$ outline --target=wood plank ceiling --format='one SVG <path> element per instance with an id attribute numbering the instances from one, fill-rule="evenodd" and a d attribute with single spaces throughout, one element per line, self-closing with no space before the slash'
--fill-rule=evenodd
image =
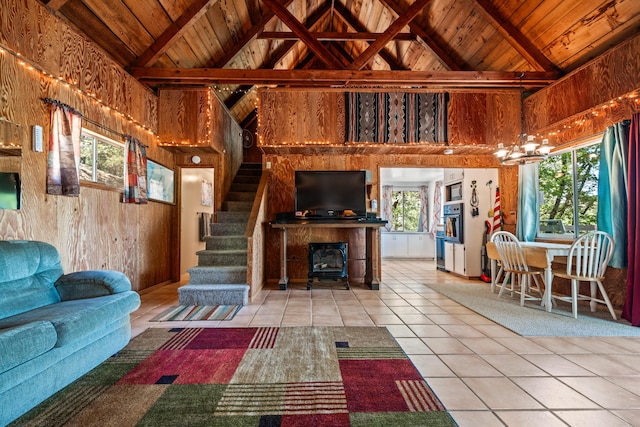
<path id="1" fill-rule="evenodd" d="M 635 0 L 136 0 L 41 0 L 47 7 L 98 45 L 142 82 L 153 88 L 174 85 L 213 86 L 239 124 L 245 125 L 255 117 L 256 85 L 272 85 L 299 87 L 477 88 L 526 86 L 528 90 L 537 90 L 640 32 L 640 1 Z"/>

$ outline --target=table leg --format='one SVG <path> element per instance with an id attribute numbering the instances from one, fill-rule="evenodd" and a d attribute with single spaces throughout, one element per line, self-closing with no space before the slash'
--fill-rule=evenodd
<path id="1" fill-rule="evenodd" d="M 491 267 L 490 265 L 491 271 L 491 292 L 493 293 L 495 292 L 496 284 L 496 270 L 497 262 L 495 259 L 491 259 Z"/>
<path id="2" fill-rule="evenodd" d="M 545 305 L 546 311 L 551 312 L 552 307 L 551 288 L 551 282 L 553 277 L 551 263 L 553 262 L 550 260 L 548 260 L 548 264 L 544 271 L 544 283 L 545 289 L 543 297 L 543 304 Z"/>
<path id="3" fill-rule="evenodd" d="M 286 290 L 288 286 L 287 267 L 287 229 L 282 227 L 281 240 L 280 254 L 281 262 L 281 277 L 279 283 L 280 290 Z"/>
<path id="4" fill-rule="evenodd" d="M 365 253 L 366 264 L 365 283 L 373 290 L 379 290 L 379 284 L 380 284 L 378 276 L 378 245 L 379 239 L 377 238 L 378 228 L 367 227 L 366 230 L 366 242 L 365 247 L 366 255 Z"/>

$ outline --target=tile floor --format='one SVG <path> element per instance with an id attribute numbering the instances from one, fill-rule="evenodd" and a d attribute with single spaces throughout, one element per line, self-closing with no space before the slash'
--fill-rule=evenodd
<path id="1" fill-rule="evenodd" d="M 457 281 L 461 279 L 437 270 L 432 262 L 409 260 L 383 260 L 381 290 L 372 291 L 363 286 L 353 286 L 350 291 L 337 284 L 320 284 L 308 292 L 305 284 L 293 285 L 285 292 L 274 287 L 264 290 L 231 321 L 211 322 L 149 322 L 151 318 L 169 306 L 177 304 L 177 284 L 168 285 L 142 295 L 142 306 L 132 315 L 133 336 L 151 327 L 242 327 L 265 326 L 386 326 L 396 339 L 460 426 L 608 426 L 640 426 L 640 338 L 610 337 L 522 337 L 430 289 L 427 284 L 434 281 Z"/>

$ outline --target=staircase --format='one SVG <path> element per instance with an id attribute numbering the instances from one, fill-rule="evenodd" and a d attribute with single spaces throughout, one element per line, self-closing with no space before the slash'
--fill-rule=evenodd
<path id="1" fill-rule="evenodd" d="M 188 269 L 190 279 L 188 284 L 178 289 L 180 305 L 246 305 L 248 301 L 249 286 L 247 282 L 247 240 L 244 235 L 262 172 L 261 164 L 247 163 L 241 165 L 233 181 L 226 200 L 222 203 L 222 210 L 217 213 L 217 222 L 211 225 L 210 236 L 205 237 L 206 249 L 197 252 L 198 265 Z"/>

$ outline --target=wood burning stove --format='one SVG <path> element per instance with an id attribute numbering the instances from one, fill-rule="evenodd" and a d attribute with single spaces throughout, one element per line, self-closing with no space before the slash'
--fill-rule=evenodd
<path id="1" fill-rule="evenodd" d="M 314 279 L 340 279 L 344 282 L 345 288 L 349 290 L 347 262 L 347 252 L 348 244 L 345 242 L 337 242 L 333 243 L 309 243 L 309 268 L 307 289 L 311 289 Z"/>

